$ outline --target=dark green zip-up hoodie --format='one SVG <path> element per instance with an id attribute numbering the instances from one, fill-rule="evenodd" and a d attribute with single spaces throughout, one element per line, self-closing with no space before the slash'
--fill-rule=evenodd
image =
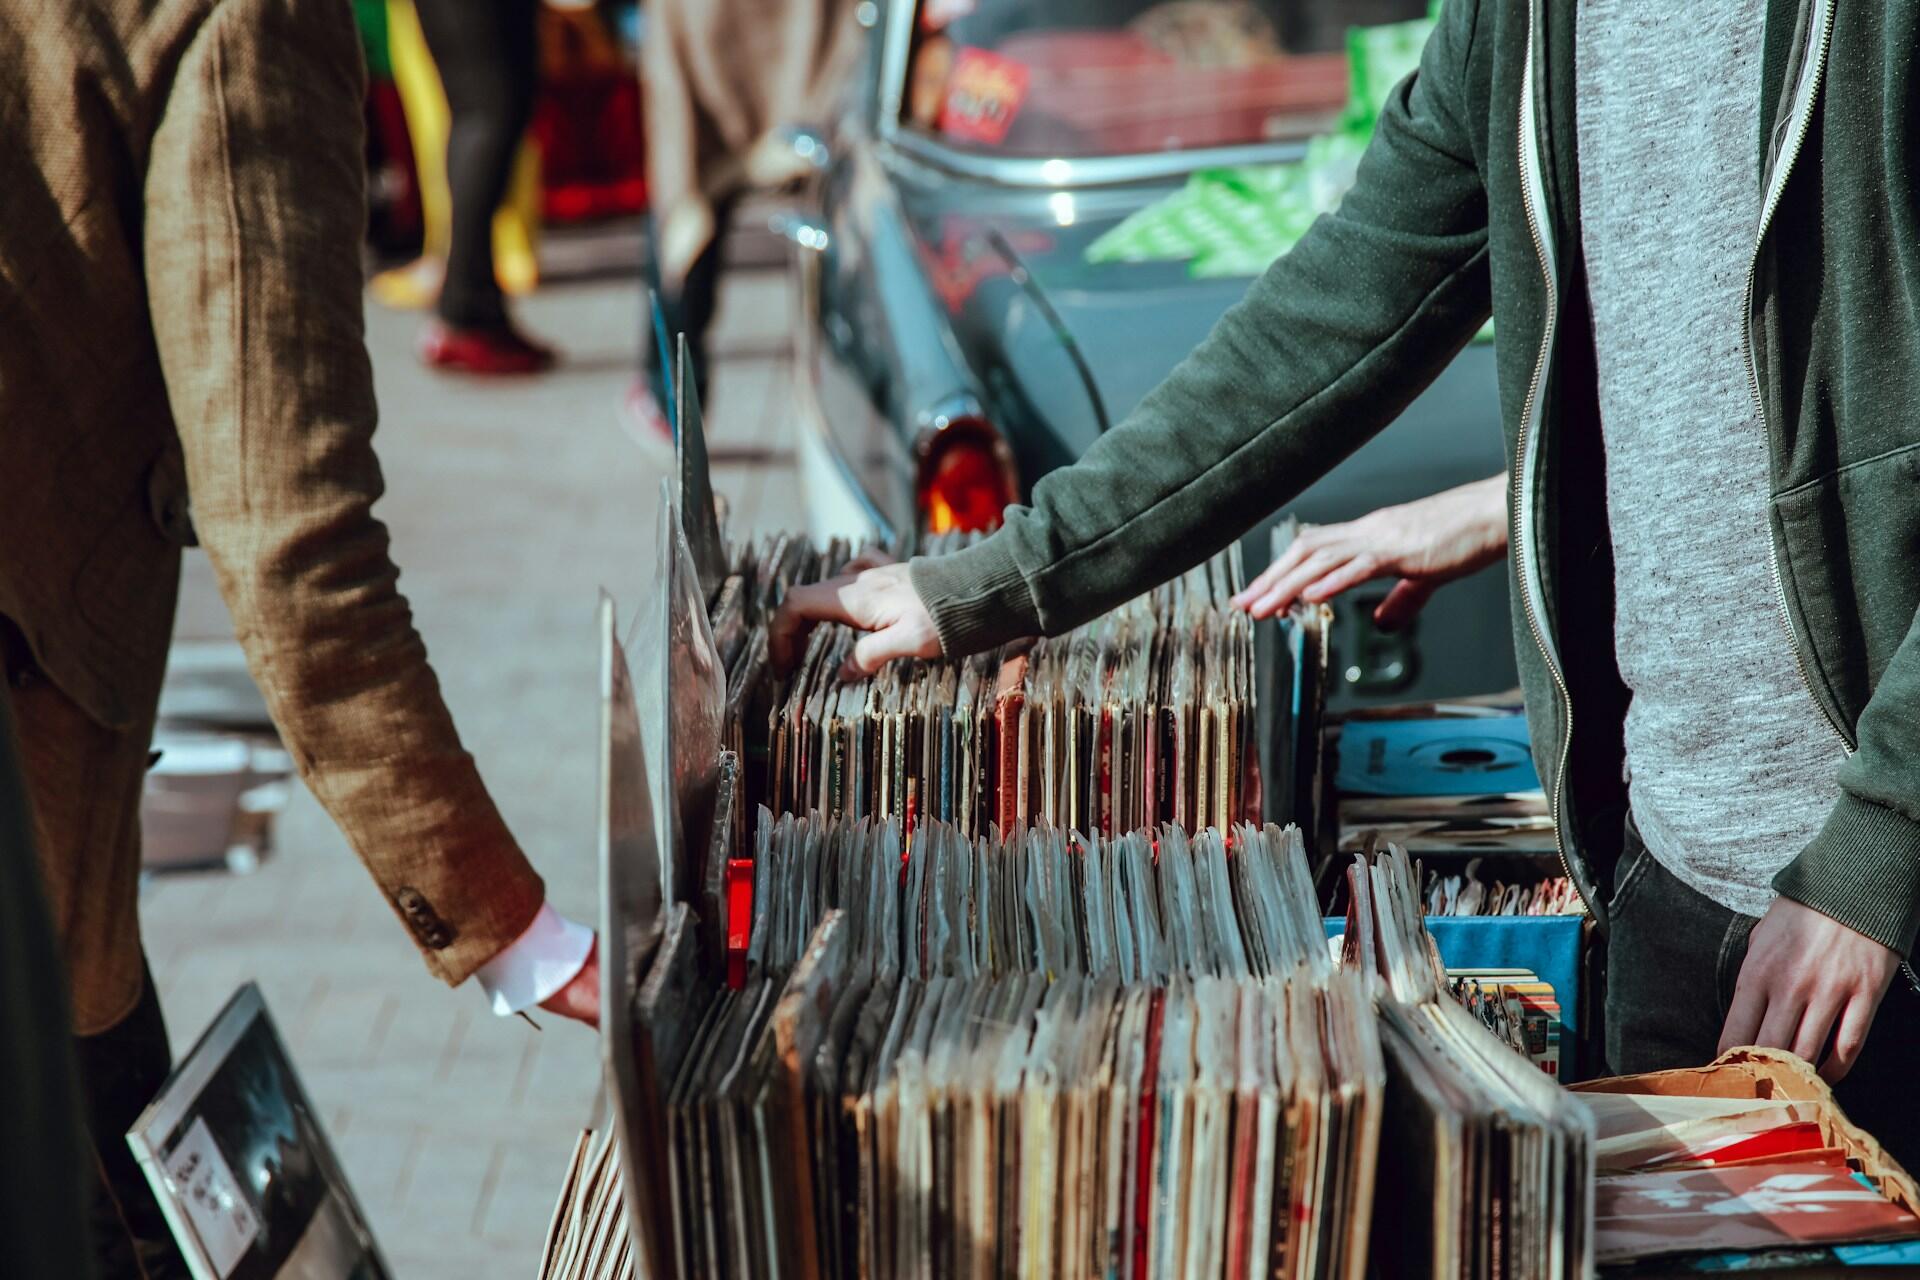
<path id="1" fill-rule="evenodd" d="M 1416 74 L 1395 90 L 1346 200 L 1267 273 L 1139 408 L 1070 467 L 1045 477 L 997 535 L 954 557 L 914 560 L 911 574 L 951 655 L 1025 635 L 1063 631 L 1216 552 L 1341 461 L 1414 399 L 1492 313 L 1511 475 L 1516 640 L 1537 758 L 1572 875 L 1600 918 L 1625 812 L 1621 731 L 1627 698 L 1613 655 L 1613 591 L 1595 371 L 1579 227 L 1572 0 L 1449 0 Z M 1814 698 L 1849 751 L 1835 807 L 1818 837 L 1774 880 L 1778 890 L 1907 955 L 1920 920 L 1920 217 L 1920 5 L 1771 0 L 1762 86 L 1761 183 L 1750 322 L 1753 381 L 1769 430 L 1781 645 L 1792 645 Z M 1647 146 L 1657 146 L 1668 121 L 1647 120 Z"/>

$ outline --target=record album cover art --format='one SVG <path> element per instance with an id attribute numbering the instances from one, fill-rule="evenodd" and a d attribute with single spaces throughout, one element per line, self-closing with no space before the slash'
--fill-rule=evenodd
<path id="1" fill-rule="evenodd" d="M 249 982 L 235 994 L 127 1135 L 197 1280 L 388 1280 L 390 1274 L 257 988 Z"/>

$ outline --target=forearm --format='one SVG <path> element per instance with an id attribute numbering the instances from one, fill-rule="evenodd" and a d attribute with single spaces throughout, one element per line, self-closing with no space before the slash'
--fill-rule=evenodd
<path id="1" fill-rule="evenodd" d="M 1427 50 L 1420 73 L 1394 94 L 1348 198 L 1269 271 L 1127 420 L 1101 438 L 1076 464 L 1039 480 L 1031 507 L 1011 509 L 999 534 L 943 564 L 916 560 L 911 571 L 949 654 L 977 650 L 1018 635 L 1064 630 L 1203 560 L 1325 473 L 1393 419 L 1469 340 L 1489 311 L 1485 198 L 1467 139 L 1459 86 L 1474 6 L 1451 5 Z"/>
<path id="2" fill-rule="evenodd" d="M 252 672 L 307 786 L 334 819 L 412 934 L 435 975 L 457 984 L 525 930 L 544 899 L 544 885 L 520 851 L 459 738 L 386 551 L 386 531 L 358 502 L 331 514 L 273 519 L 208 513 L 197 521 Z"/>

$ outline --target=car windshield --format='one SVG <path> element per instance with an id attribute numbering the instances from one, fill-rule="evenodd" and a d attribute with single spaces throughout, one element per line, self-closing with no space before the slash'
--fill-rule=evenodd
<path id="1" fill-rule="evenodd" d="M 1347 97 L 1346 29 L 1419 18 L 1428 12 L 1423 0 L 920 0 L 915 18 L 912 57 L 903 105 L 904 124 L 966 149 L 1019 157 L 1094 157 L 1235 146 L 1306 137 L 1330 125 Z"/>

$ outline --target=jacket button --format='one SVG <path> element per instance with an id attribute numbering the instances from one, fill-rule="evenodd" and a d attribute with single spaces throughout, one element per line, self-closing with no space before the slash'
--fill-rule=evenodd
<path id="1" fill-rule="evenodd" d="M 10 673 L 9 683 L 17 690 L 29 690 L 38 682 L 39 676 L 36 668 L 29 664 L 24 663 Z"/>
<path id="2" fill-rule="evenodd" d="M 456 932 L 439 917 L 421 893 L 410 887 L 403 887 L 395 891 L 394 899 L 421 944 L 432 950 L 444 949 L 457 937 Z"/>

